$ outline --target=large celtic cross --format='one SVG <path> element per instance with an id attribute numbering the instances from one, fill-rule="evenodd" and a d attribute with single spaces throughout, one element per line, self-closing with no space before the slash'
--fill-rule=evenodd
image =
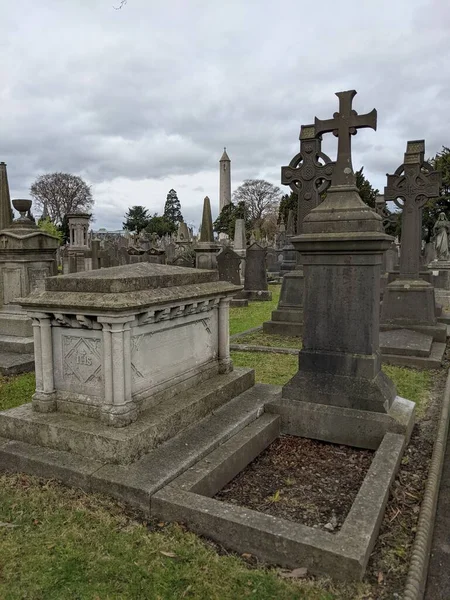
<path id="1" fill-rule="evenodd" d="M 300 151 L 291 161 L 289 165 L 281 168 L 281 183 L 290 186 L 292 191 L 298 195 L 297 218 L 297 233 L 301 234 L 303 221 L 307 214 L 321 203 L 321 195 L 330 185 L 334 164 L 328 156 L 321 151 L 321 136 L 315 137 L 314 125 L 303 125 L 300 132 Z M 320 158 L 324 164 L 319 163 Z"/>
<path id="2" fill-rule="evenodd" d="M 428 200 L 439 196 L 441 181 L 441 173 L 433 170 L 432 166 L 424 160 L 425 146 L 425 140 L 407 141 L 407 148 L 404 158 L 404 163 L 391 175 L 387 174 L 387 184 L 384 195 L 386 201 L 393 201 L 399 208 L 403 208 L 402 217 L 402 227 L 400 265 L 400 277 L 406 279 L 420 279 L 420 257 L 422 226 L 422 209 Z"/>
<path id="3" fill-rule="evenodd" d="M 351 136 L 357 134 L 357 129 L 364 128 L 371 128 L 376 130 L 377 122 L 377 112 L 375 108 L 369 113 L 360 116 L 356 111 L 352 109 L 352 101 L 357 92 L 353 90 L 335 93 L 339 99 L 339 112 L 333 113 L 333 119 L 321 120 L 315 117 L 315 133 L 316 137 L 324 133 L 333 132 L 334 135 L 338 137 L 338 149 L 336 165 L 334 169 L 331 183 L 333 187 L 338 186 L 355 186 L 355 176 L 353 170 L 351 156 Z"/>

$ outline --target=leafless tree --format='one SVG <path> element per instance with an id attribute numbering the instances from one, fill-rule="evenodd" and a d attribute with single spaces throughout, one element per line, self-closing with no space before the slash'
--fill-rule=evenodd
<path id="1" fill-rule="evenodd" d="M 64 217 L 67 213 L 82 212 L 90 212 L 94 203 L 90 187 L 82 178 L 71 174 L 63 173 L 53 173 L 40 176 L 32 185 L 30 189 L 30 193 L 35 202 L 35 207 L 40 208 L 51 220 L 55 225 L 61 225 Z"/>
<path id="2" fill-rule="evenodd" d="M 247 212 L 247 216 L 251 223 L 252 229 L 261 228 L 265 218 L 277 208 L 281 197 L 281 190 L 276 186 L 264 180 L 245 180 L 241 186 L 234 191 L 233 196 L 233 202 L 236 204 L 243 201 L 245 204 Z"/>

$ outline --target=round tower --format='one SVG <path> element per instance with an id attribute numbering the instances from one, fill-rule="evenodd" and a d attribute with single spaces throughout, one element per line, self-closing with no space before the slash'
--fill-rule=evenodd
<path id="1" fill-rule="evenodd" d="M 220 212 L 222 211 L 223 207 L 231 203 L 231 163 L 230 159 L 227 154 L 225 147 L 221 158 L 219 162 L 220 166 L 220 174 L 219 197 L 219 203 Z"/>

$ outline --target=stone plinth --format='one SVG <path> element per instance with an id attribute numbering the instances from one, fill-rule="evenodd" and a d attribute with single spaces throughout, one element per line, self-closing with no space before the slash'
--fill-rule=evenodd
<path id="1" fill-rule="evenodd" d="M 21 218 L 11 224 L 9 228 L 0 231 L 0 372 L 5 374 L 31 370 L 33 366 L 33 337 L 31 321 L 17 303 L 17 298 L 26 296 L 36 290 L 43 287 L 45 278 L 56 274 L 56 252 L 59 245 L 58 239 L 37 228 L 33 222 L 26 218 Z"/>
<path id="2" fill-rule="evenodd" d="M 232 368 L 228 346 L 228 300 L 240 288 L 218 280 L 217 273 L 146 263 L 132 265 L 104 269 L 47 279 L 45 291 L 21 300 L 21 304 L 33 321 L 36 369 L 36 392 L 33 398 L 33 408 L 38 412 L 59 411 L 83 415 L 113 426 L 124 426 L 136 420 L 141 413 L 182 387 L 187 388 L 202 380 Z"/>
<path id="3" fill-rule="evenodd" d="M 398 343 L 398 330 L 404 329 L 431 337 L 434 342 L 442 345 L 430 348 L 430 367 L 435 366 L 438 350 L 442 360 L 447 331 L 446 325 L 437 321 L 441 308 L 437 312 L 434 287 L 430 282 L 432 275 L 428 272 L 428 282 L 421 277 L 420 247 L 421 243 L 422 209 L 428 200 L 439 195 L 441 176 L 424 158 L 425 146 L 424 140 L 408 141 L 403 163 L 393 175 L 389 175 L 385 192 L 385 199 L 394 201 L 402 210 L 402 231 L 399 275 L 385 287 L 381 312 L 381 329 L 387 333 L 383 338 L 382 352 L 392 361 L 391 347 L 395 344 L 405 365 L 409 359 L 415 367 L 414 355 L 410 351 L 415 345 L 408 343 L 402 351 Z M 423 356 L 417 354 L 417 358 L 423 360 Z M 427 346 L 426 339 L 423 347 Z"/>
<path id="4" fill-rule="evenodd" d="M 341 444 L 358 445 L 355 421 L 367 419 L 365 436 L 370 437 L 378 426 L 378 415 L 386 415 L 384 433 L 399 427 L 406 437 L 410 434 L 414 411 L 414 403 L 407 402 L 407 417 L 399 422 L 396 415 L 397 398 L 394 383 L 382 372 L 379 340 L 380 282 L 382 258 L 393 239 L 383 231 L 382 219 L 360 200 L 351 163 L 351 136 L 359 126 L 376 128 L 376 111 L 360 116 L 352 108 L 352 101 L 355 91 L 339 92 L 339 108 L 332 119 L 315 121 L 315 136 L 328 132 L 338 132 L 338 156 L 333 172 L 331 186 L 324 201 L 305 217 L 301 234 L 291 239 L 292 243 L 302 257 L 304 276 L 304 304 L 303 347 L 299 354 L 299 371 L 283 388 L 282 394 L 284 401 L 298 401 L 300 419 L 308 420 L 308 436 L 327 441 L 335 441 L 330 435 L 329 424 L 335 422 L 337 413 L 343 416 L 340 432 Z"/>
<path id="5" fill-rule="evenodd" d="M 301 337 L 303 330 L 303 306 L 304 284 L 304 277 L 303 270 L 295 270 L 285 274 L 283 278 L 279 301 L 277 309 L 273 311 L 271 320 L 263 323 L 263 329 L 264 333 L 288 336 Z"/>

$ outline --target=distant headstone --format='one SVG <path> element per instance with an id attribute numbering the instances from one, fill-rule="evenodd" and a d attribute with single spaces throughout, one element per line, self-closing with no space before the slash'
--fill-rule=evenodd
<path id="1" fill-rule="evenodd" d="M 182 221 L 179 224 L 177 233 L 176 242 L 179 244 L 185 244 L 190 242 L 190 240 L 188 228 L 186 223 Z"/>
<path id="2" fill-rule="evenodd" d="M 267 249 L 255 242 L 247 248 L 246 259 L 246 266 L 244 280 L 244 290 L 235 297 L 250 300 L 270 301 L 272 297 L 272 293 L 268 289 L 266 269 L 266 257 Z"/>
<path id="3" fill-rule="evenodd" d="M 243 219 L 236 219 L 235 225 L 234 242 L 234 250 L 246 250 L 246 241 L 245 220 Z"/>
<path id="4" fill-rule="evenodd" d="M 438 344 L 446 343 L 446 325 L 437 321 L 434 286 L 421 278 L 421 253 L 422 209 L 428 200 L 439 196 L 441 180 L 441 173 L 433 169 L 432 165 L 425 161 L 425 140 L 420 140 L 408 141 L 403 164 L 391 175 L 387 175 L 387 184 L 384 194 L 386 201 L 392 201 L 402 210 L 402 229 L 399 276 L 387 285 L 383 299 L 381 314 L 381 330 L 393 332 L 397 329 L 409 329 L 430 337 Z M 389 336 L 384 336 L 383 352 L 389 348 Z M 431 351 L 435 358 L 438 345 Z M 411 353 L 409 348 L 405 348 L 405 352 Z"/>
<path id="5" fill-rule="evenodd" d="M 237 285 L 241 285 L 240 274 L 240 267 L 241 259 L 238 254 L 226 245 L 217 256 L 217 263 L 219 274 L 219 280 L 229 282 Z"/>
<path id="6" fill-rule="evenodd" d="M 166 262 L 166 254 L 164 250 L 158 248 L 152 247 L 151 247 L 146 254 L 147 254 L 147 258 L 148 262 L 158 264 L 165 264 Z"/>

